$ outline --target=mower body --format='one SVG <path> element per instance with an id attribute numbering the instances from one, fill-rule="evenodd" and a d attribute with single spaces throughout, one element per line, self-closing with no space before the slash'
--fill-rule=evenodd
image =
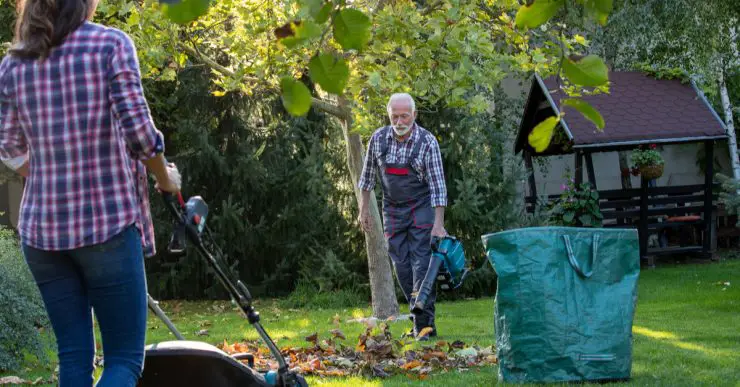
<path id="1" fill-rule="evenodd" d="M 201 387 L 266 387 L 271 386 L 263 375 L 212 345 L 200 342 L 183 340 L 178 340 L 153 344 L 146 347 L 145 362 L 142 376 L 139 381 L 137 387 L 180 387 L 184 386 Z"/>

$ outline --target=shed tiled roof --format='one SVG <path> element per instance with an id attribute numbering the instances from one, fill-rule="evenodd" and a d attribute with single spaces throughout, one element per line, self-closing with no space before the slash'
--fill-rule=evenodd
<path id="1" fill-rule="evenodd" d="M 660 80 L 639 72 L 619 72 L 613 71 L 609 73 L 610 83 L 610 93 L 582 97 L 601 113 L 606 123 L 604 130 L 599 132 L 594 125 L 571 107 L 565 106 L 564 126 L 571 132 L 574 148 L 599 147 L 634 144 L 649 142 L 662 143 L 693 142 L 706 139 L 726 137 L 726 132 L 722 121 L 693 83 L 684 85 L 678 80 Z M 561 107 L 560 99 L 568 98 L 557 89 L 555 77 L 542 80 L 536 75 L 532 90 L 545 85 L 545 97 L 549 96 L 560 111 Z M 526 139 L 522 134 L 528 134 L 536 123 L 529 125 L 523 125 L 520 137 Z M 528 104 L 526 110 L 535 109 L 538 104 Z M 525 115 L 537 113 L 525 111 Z"/>

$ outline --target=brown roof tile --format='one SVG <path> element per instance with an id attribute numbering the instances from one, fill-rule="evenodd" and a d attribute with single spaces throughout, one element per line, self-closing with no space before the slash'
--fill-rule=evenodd
<path id="1" fill-rule="evenodd" d="M 602 133 L 597 131 L 594 125 L 574 109 L 566 106 L 564 119 L 574 138 L 574 146 L 611 145 L 615 143 L 652 141 L 661 142 L 676 142 L 682 140 L 724 137 L 726 133 L 719 118 L 714 111 L 697 92 L 691 84 L 683 84 L 678 80 L 659 80 L 638 72 L 610 72 L 610 93 L 582 97 L 601 113 L 607 123 Z M 548 78 L 543 82 L 550 91 L 557 90 L 554 78 Z M 551 94 L 556 104 L 560 107 L 560 99 L 564 97 L 561 90 Z M 527 134 L 532 128 L 522 128 Z"/>

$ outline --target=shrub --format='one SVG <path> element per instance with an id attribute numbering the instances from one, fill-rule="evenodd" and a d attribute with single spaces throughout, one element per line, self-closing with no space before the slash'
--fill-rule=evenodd
<path id="1" fill-rule="evenodd" d="M 725 206 L 728 214 L 735 215 L 740 215 L 740 182 L 727 176 L 721 174 L 717 174 L 716 177 L 721 184 L 720 199 L 719 201 Z M 740 228 L 740 218 L 739 216 L 736 226 Z"/>
<path id="2" fill-rule="evenodd" d="M 563 192 L 558 200 L 553 203 L 551 211 L 551 221 L 555 224 L 563 226 L 580 227 L 600 227 L 603 219 L 599 206 L 599 196 L 597 191 L 592 189 L 590 183 L 582 183 L 577 186 L 572 179 L 568 179 L 566 184 L 562 185 Z"/>
<path id="3" fill-rule="evenodd" d="M 319 291 L 318 287 L 311 282 L 301 280 L 294 291 L 286 298 L 281 301 L 280 305 L 285 308 L 334 308 L 363 307 L 370 304 L 370 293 L 369 286 L 355 284 L 345 286 L 344 288 L 330 291 Z"/>
<path id="4" fill-rule="evenodd" d="M 0 225 L 0 312 L 0 367 L 0 371 L 14 370 L 22 366 L 25 358 L 30 357 L 42 361 L 46 360 L 49 341 L 42 336 L 40 328 L 48 329 L 49 325 L 47 316 L 40 295 L 29 270 L 26 265 L 16 237 L 13 232 Z"/>

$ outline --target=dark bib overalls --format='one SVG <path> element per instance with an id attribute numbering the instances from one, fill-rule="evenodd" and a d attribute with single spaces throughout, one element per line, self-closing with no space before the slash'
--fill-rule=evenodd
<path id="1" fill-rule="evenodd" d="M 397 141 L 392 137 L 386 140 L 391 127 L 387 127 L 381 139 L 381 148 L 378 163 L 383 192 L 383 218 L 385 238 L 388 244 L 389 254 L 394 264 L 396 275 L 402 290 L 409 304 L 413 303 L 415 294 L 418 290 L 426 274 L 431 256 L 431 231 L 434 221 L 434 210 L 431 205 L 431 194 L 427 180 L 421 178 L 414 166 L 414 162 L 418 157 L 425 133 L 421 133 L 405 163 L 387 162 L 388 160 L 396 161 L 400 158 L 396 155 L 388 155 L 389 141 Z M 436 291 L 434 286 L 423 314 L 415 318 L 414 324 L 417 332 L 426 327 L 434 327 L 434 319 Z M 422 168 L 424 163 L 418 162 L 416 168 Z"/>

